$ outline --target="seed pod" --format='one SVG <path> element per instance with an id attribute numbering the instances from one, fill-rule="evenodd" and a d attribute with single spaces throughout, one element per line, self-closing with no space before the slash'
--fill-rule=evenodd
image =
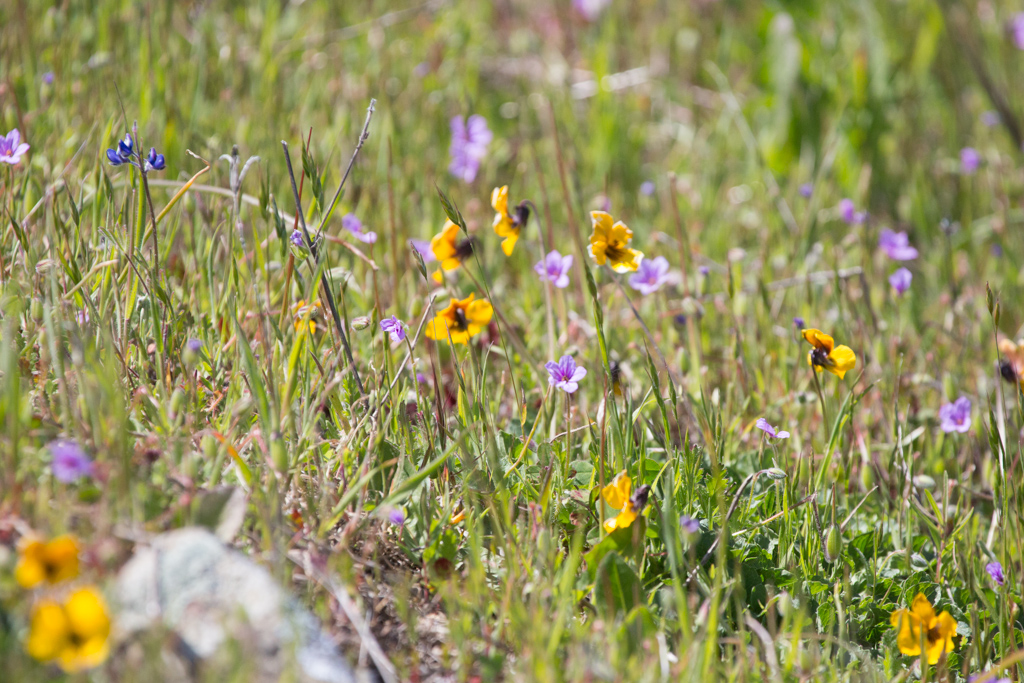
<path id="1" fill-rule="evenodd" d="M 368 316 L 360 316 L 352 319 L 351 325 L 354 330 L 359 331 L 367 329 L 370 326 L 371 320 Z"/>
<path id="2" fill-rule="evenodd" d="M 828 562 L 834 562 L 840 557 L 842 550 L 842 541 L 841 530 L 837 524 L 833 524 L 830 528 L 826 536 L 825 545 L 825 557 Z"/>
<path id="3" fill-rule="evenodd" d="M 170 401 L 170 411 L 172 421 L 181 411 L 185 402 L 185 392 L 179 387 L 173 391 Z"/>

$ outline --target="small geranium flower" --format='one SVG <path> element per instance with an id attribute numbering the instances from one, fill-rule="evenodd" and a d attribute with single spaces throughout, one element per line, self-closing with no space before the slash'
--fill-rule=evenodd
<path id="1" fill-rule="evenodd" d="M 406 338 L 406 332 L 404 323 L 394 315 L 381 321 L 380 326 L 381 330 L 388 333 L 393 343 L 399 343 Z"/>
<path id="2" fill-rule="evenodd" d="M 445 271 L 451 271 L 456 269 L 467 259 L 472 255 L 475 247 L 475 239 L 471 237 L 459 239 L 459 226 L 450 220 L 446 220 L 441 232 L 433 237 L 431 241 L 431 250 L 436 260 L 440 262 L 441 269 Z"/>
<path id="3" fill-rule="evenodd" d="M 354 213 L 347 213 L 342 218 L 342 227 L 354 235 L 355 239 L 366 244 L 373 244 L 377 241 L 378 237 L 376 233 L 372 231 L 366 231 L 360 219 Z"/>
<path id="4" fill-rule="evenodd" d="M 52 443 L 48 447 L 52 455 L 51 468 L 55 477 L 63 483 L 72 483 L 83 477 L 92 476 L 93 466 L 92 462 L 80 446 L 75 441 L 60 440 Z"/>
<path id="5" fill-rule="evenodd" d="M 496 213 L 493 222 L 493 227 L 497 235 L 504 238 L 501 245 L 506 256 L 511 256 L 521 231 L 527 224 L 530 213 L 529 207 L 525 201 L 520 203 L 510 215 L 508 211 L 508 185 L 493 189 L 491 197 L 491 204 Z"/>
<path id="6" fill-rule="evenodd" d="M 493 306 L 485 299 L 475 300 L 475 294 L 471 294 L 463 300 L 452 298 L 448 307 L 438 313 L 435 317 L 427 326 L 425 333 L 428 338 L 436 340 L 446 340 L 450 338 L 452 343 L 461 344 L 467 344 L 470 338 L 478 333 L 489 324 L 493 314 Z"/>
<path id="7" fill-rule="evenodd" d="M 22 537 L 18 550 L 19 557 L 14 573 L 15 579 L 20 586 L 26 589 L 31 589 L 44 582 L 52 585 L 75 578 L 79 572 L 79 545 L 72 535 L 61 535 L 47 542 L 33 537 Z"/>
<path id="8" fill-rule="evenodd" d="M 400 527 L 404 525 L 406 517 L 404 512 L 401 508 L 395 507 L 388 512 L 388 520 L 394 525 Z"/>
<path id="9" fill-rule="evenodd" d="M 897 644 L 902 654 L 919 657 L 922 653 L 922 644 L 930 665 L 936 664 L 944 653 L 950 652 L 954 649 L 953 638 L 956 634 L 957 624 L 947 610 L 937 616 L 930 602 L 922 592 L 914 598 L 910 610 L 902 609 L 894 611 L 891 617 L 891 625 L 897 629 Z"/>
<path id="10" fill-rule="evenodd" d="M 1003 572 L 1003 568 L 1000 562 L 996 561 L 989 563 L 985 566 L 985 570 L 997 585 L 1002 586 L 1005 584 L 1005 577 Z"/>
<path id="11" fill-rule="evenodd" d="M 972 175 L 978 170 L 981 161 L 981 157 L 977 150 L 971 147 L 965 147 L 960 151 L 961 173 L 965 175 Z"/>
<path id="12" fill-rule="evenodd" d="M 11 165 L 16 165 L 20 162 L 22 157 L 30 148 L 29 144 L 21 142 L 21 135 L 19 130 L 16 128 L 8 132 L 6 136 L 0 136 L 0 163 Z"/>
<path id="13" fill-rule="evenodd" d="M 593 232 L 590 238 L 589 253 L 598 266 L 608 264 L 616 273 L 635 272 L 638 268 L 643 258 L 643 253 L 629 247 L 633 233 L 622 221 L 613 222 L 612 216 L 604 211 L 591 211 Z"/>
<path id="14" fill-rule="evenodd" d="M 43 662 L 56 662 L 64 672 L 72 673 L 95 667 L 104 661 L 109 654 L 110 616 L 104 600 L 96 587 L 89 586 L 75 590 L 63 604 L 48 599 L 38 602 L 32 612 L 26 650 L 32 657 Z"/>
<path id="15" fill-rule="evenodd" d="M 618 515 L 605 520 L 603 529 L 609 534 L 618 529 L 628 528 L 636 519 L 646 505 L 649 493 L 649 486 L 642 486 L 632 493 L 632 481 L 628 474 L 624 470 L 614 477 L 612 482 L 603 488 L 601 492 L 602 497 L 606 504 L 613 509 L 620 511 Z"/>
<path id="16" fill-rule="evenodd" d="M 860 224 L 864 222 L 867 216 L 866 212 L 861 211 L 857 211 L 854 203 L 851 199 L 845 198 L 839 202 L 838 207 L 839 214 L 842 220 L 848 224 Z"/>
<path id="17" fill-rule="evenodd" d="M 664 257 L 660 256 L 653 259 L 643 260 L 634 274 L 629 277 L 630 286 L 644 295 L 648 295 L 657 291 L 668 281 L 669 263 Z"/>
<path id="18" fill-rule="evenodd" d="M 802 337 L 815 348 L 808 353 L 808 362 L 817 373 L 824 369 L 842 379 L 848 371 L 854 368 L 856 363 L 856 354 L 847 346 L 843 345 L 835 346 L 833 338 L 817 329 L 812 328 L 802 330 Z"/>
<path id="19" fill-rule="evenodd" d="M 909 245 L 909 240 L 906 232 L 895 232 L 887 228 L 881 230 L 879 238 L 879 246 L 886 254 L 890 259 L 898 261 L 907 261 L 916 259 L 919 254 L 917 249 Z"/>
<path id="20" fill-rule="evenodd" d="M 945 433 L 965 433 L 970 430 L 971 422 L 971 412 L 972 404 L 969 398 L 962 396 L 952 403 L 948 403 L 941 406 L 939 411 L 940 427 Z"/>
<path id="21" fill-rule="evenodd" d="M 769 438 L 784 439 L 788 439 L 791 434 L 787 431 L 777 431 L 775 427 L 768 423 L 765 418 L 760 418 L 756 421 L 755 426 L 767 434 Z"/>
<path id="22" fill-rule="evenodd" d="M 569 285 L 569 272 L 574 262 L 574 258 L 573 254 L 561 255 L 557 250 L 553 250 L 547 254 L 545 258 L 534 265 L 534 270 L 538 275 L 541 281 L 549 281 L 554 286 L 558 288 L 563 289 Z"/>
<path id="23" fill-rule="evenodd" d="M 570 394 L 574 393 L 578 388 L 578 384 L 587 374 L 586 369 L 578 366 L 571 355 L 563 355 L 557 362 L 550 361 L 544 365 L 549 374 L 549 384 Z"/>
<path id="24" fill-rule="evenodd" d="M 912 280 L 912 273 L 906 267 L 901 267 L 891 274 L 888 279 L 890 284 L 898 295 L 902 296 L 910 288 Z"/>
<path id="25" fill-rule="evenodd" d="M 450 128 L 452 135 L 450 150 L 451 161 L 449 167 L 450 173 L 467 183 L 474 182 L 482 161 L 485 158 L 488 146 L 493 138 L 493 133 L 489 130 L 486 119 L 480 115 L 472 115 L 466 121 L 460 116 L 453 117 L 450 121 Z"/>

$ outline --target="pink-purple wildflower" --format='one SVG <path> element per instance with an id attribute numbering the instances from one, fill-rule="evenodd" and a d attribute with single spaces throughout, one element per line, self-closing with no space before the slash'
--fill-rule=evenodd
<path id="1" fill-rule="evenodd" d="M 701 529 L 699 520 L 685 514 L 680 517 L 679 521 L 680 529 L 687 534 L 694 534 L 699 533 Z"/>
<path id="2" fill-rule="evenodd" d="M 659 256 L 653 259 L 644 259 L 640 264 L 637 270 L 629 279 L 630 286 L 644 295 L 649 295 L 659 290 L 668 281 L 669 263 L 664 257 Z"/>
<path id="3" fill-rule="evenodd" d="M 450 126 L 452 137 L 450 148 L 451 161 L 449 167 L 450 173 L 467 183 L 473 182 L 477 176 L 481 163 L 486 155 L 488 146 L 493 138 L 493 134 L 489 129 L 485 118 L 480 115 L 472 115 L 465 121 L 462 116 L 455 116 L 450 121 Z"/>
<path id="4" fill-rule="evenodd" d="M 1005 577 L 1003 572 L 1003 568 L 1000 562 L 994 561 L 985 565 L 985 570 L 997 585 L 1002 586 L 1005 584 Z"/>
<path id="5" fill-rule="evenodd" d="M 587 374 L 586 369 L 578 366 L 571 355 L 563 355 L 557 362 L 550 361 L 544 365 L 549 373 L 549 384 L 570 394 L 578 390 L 578 384 Z"/>
<path id="6" fill-rule="evenodd" d="M 436 257 L 433 252 L 430 241 L 426 240 L 411 239 L 407 242 L 418 252 L 425 263 L 429 263 L 435 261 Z"/>
<path id="7" fill-rule="evenodd" d="M 798 189 L 800 196 L 806 199 L 811 197 L 813 190 L 813 183 L 805 183 L 800 185 Z"/>
<path id="8" fill-rule="evenodd" d="M 960 151 L 961 173 L 965 175 L 972 175 L 978 170 L 981 161 L 981 157 L 978 151 L 971 147 L 965 147 Z"/>
<path id="9" fill-rule="evenodd" d="M 881 230 L 879 238 L 879 248 L 883 250 L 890 259 L 898 261 L 907 261 L 916 259 L 919 254 L 917 249 L 909 245 L 909 239 L 906 232 L 895 232 L 887 228 Z"/>
<path id="10" fill-rule="evenodd" d="M 890 284 L 898 295 L 902 296 L 910 288 L 912 280 L 912 273 L 906 267 L 901 267 L 891 274 L 888 279 Z"/>
<path id="11" fill-rule="evenodd" d="M 591 22 L 595 21 L 611 2 L 611 0 L 573 0 L 573 7 L 584 19 Z"/>
<path id="12" fill-rule="evenodd" d="M 557 250 L 553 250 L 545 256 L 545 258 L 534 265 L 534 270 L 538 275 L 541 281 L 546 281 L 551 282 L 553 286 L 563 289 L 569 285 L 569 273 L 574 261 L 573 254 L 561 255 Z"/>
<path id="13" fill-rule="evenodd" d="M 48 445 L 52 457 L 51 462 L 51 467 L 54 477 L 63 483 L 72 483 L 83 477 L 91 476 L 93 472 L 93 464 L 82 448 L 73 440 L 58 440 Z"/>
<path id="14" fill-rule="evenodd" d="M 955 401 L 941 406 L 939 412 L 940 426 L 943 431 L 947 433 L 965 433 L 970 429 L 971 423 L 971 412 L 972 404 L 969 398 L 962 396 Z"/>
<path id="15" fill-rule="evenodd" d="M 350 232 L 357 240 L 366 244 L 374 244 L 377 240 L 377 233 L 365 230 L 361 221 L 354 213 L 347 213 L 342 218 L 342 227 Z"/>
<path id="16" fill-rule="evenodd" d="M 380 320 L 380 329 L 390 335 L 392 343 L 399 343 L 406 339 L 406 335 L 405 324 L 393 314 L 391 317 Z"/>
<path id="17" fill-rule="evenodd" d="M 1024 12 L 1016 14 L 1011 20 L 1010 25 L 1011 34 L 1016 47 L 1021 50 L 1024 50 Z"/>
<path id="18" fill-rule="evenodd" d="M 845 198 L 839 202 L 838 207 L 840 217 L 846 224 L 862 224 L 866 219 L 867 213 L 863 211 L 857 211 L 854 203 L 851 199 Z"/>
<path id="19" fill-rule="evenodd" d="M 782 439 L 788 439 L 790 435 L 789 431 L 778 430 L 773 426 L 764 418 L 759 418 L 755 424 L 756 427 L 764 432 L 769 438 Z"/>
<path id="20" fill-rule="evenodd" d="M 30 145 L 21 141 L 21 135 L 19 130 L 16 128 L 8 132 L 6 136 L 0 136 L 0 163 L 11 165 L 17 165 L 25 153 L 30 149 Z"/>

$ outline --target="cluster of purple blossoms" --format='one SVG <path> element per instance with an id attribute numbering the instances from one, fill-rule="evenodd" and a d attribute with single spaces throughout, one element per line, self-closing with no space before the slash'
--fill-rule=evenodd
<path id="1" fill-rule="evenodd" d="M 942 405 L 939 411 L 940 426 L 943 431 L 947 433 L 965 433 L 970 430 L 971 422 L 971 413 L 972 403 L 967 397 L 961 396 L 955 402 Z"/>
<path id="2" fill-rule="evenodd" d="M 909 244 L 909 239 L 906 232 L 895 232 L 887 228 L 881 230 L 879 237 L 879 248 L 883 250 L 890 259 L 898 261 L 907 261 L 916 259 L 919 254 L 918 250 Z"/>
<path id="3" fill-rule="evenodd" d="M 119 166 L 123 164 L 127 164 L 137 167 L 144 171 L 157 170 L 165 170 L 166 164 L 164 156 L 156 152 L 155 148 L 151 148 L 146 158 L 142 159 L 141 155 L 134 149 L 134 142 L 130 134 L 126 134 L 123 140 L 119 141 L 116 148 L 107 149 L 106 153 L 109 163 L 113 166 Z"/>
<path id="4" fill-rule="evenodd" d="M 480 115 L 472 115 L 465 121 L 462 116 L 455 116 L 450 121 L 450 126 L 452 137 L 450 148 L 451 161 L 449 165 L 449 170 L 453 175 L 467 183 L 474 181 L 487 151 L 488 146 L 493 138 L 493 134 L 489 129 L 485 118 Z"/>
<path id="5" fill-rule="evenodd" d="M 653 259 L 646 259 L 641 262 L 637 270 L 629 279 L 630 286 L 644 295 L 649 295 L 659 290 L 668 281 L 669 263 L 664 257 L 659 256 Z"/>
<path id="6" fill-rule="evenodd" d="M 558 289 L 563 289 L 569 285 L 569 272 L 575 259 L 572 254 L 563 256 L 557 250 L 553 250 L 533 266 L 540 280 L 549 282 Z"/>
<path id="7" fill-rule="evenodd" d="M 0 163 L 11 165 L 16 165 L 20 162 L 23 155 L 30 149 L 30 145 L 21 141 L 21 135 L 19 129 L 13 129 L 4 136 L 0 136 Z"/>
<path id="8" fill-rule="evenodd" d="M 75 441 L 67 440 L 57 440 L 47 446 L 52 456 L 51 467 L 54 477 L 62 483 L 72 483 L 83 477 L 93 476 L 93 466 L 92 462 L 84 451 Z"/>
<path id="9" fill-rule="evenodd" d="M 353 213 L 347 213 L 342 218 L 342 227 L 354 235 L 355 239 L 366 244 L 374 244 L 377 240 L 377 233 L 365 230 L 363 225 L 359 218 Z"/>
<path id="10" fill-rule="evenodd" d="M 864 223 L 868 214 L 864 211 L 857 211 L 854 203 L 851 199 L 845 198 L 839 202 L 838 207 L 840 218 L 846 223 L 851 225 Z"/>
<path id="11" fill-rule="evenodd" d="M 549 374 L 549 384 L 570 394 L 578 390 L 578 384 L 587 374 L 586 369 L 578 366 L 571 355 L 563 355 L 557 362 L 549 361 L 545 366 Z"/>
<path id="12" fill-rule="evenodd" d="M 756 421 L 755 426 L 766 434 L 769 438 L 782 439 L 788 439 L 790 435 L 789 431 L 778 430 L 773 426 L 764 418 L 760 418 Z"/>
<path id="13" fill-rule="evenodd" d="M 406 332 L 404 323 L 393 314 L 391 317 L 381 320 L 380 325 L 381 330 L 389 335 L 393 343 L 399 343 L 406 339 Z"/>

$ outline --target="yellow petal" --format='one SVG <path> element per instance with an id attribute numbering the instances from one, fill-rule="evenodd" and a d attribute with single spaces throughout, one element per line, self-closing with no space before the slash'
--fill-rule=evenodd
<path id="1" fill-rule="evenodd" d="M 64 608 L 71 630 L 81 640 L 96 637 L 106 638 L 110 630 L 110 620 L 104 600 L 95 588 L 87 587 L 75 591 L 68 600 Z"/>
<path id="2" fill-rule="evenodd" d="M 631 479 L 624 470 L 616 476 L 613 481 L 602 489 L 602 496 L 605 501 L 611 508 L 619 510 L 624 508 L 630 497 L 631 493 Z"/>
<path id="3" fill-rule="evenodd" d="M 448 319 L 442 314 L 438 314 L 427 326 L 425 333 L 428 338 L 436 340 L 440 340 L 447 339 L 448 331 Z"/>
<path id="4" fill-rule="evenodd" d="M 842 379 L 847 371 L 852 370 L 856 364 L 856 355 L 848 346 L 840 345 L 834 348 L 828 357 L 833 364 L 824 368 Z"/>
<path id="5" fill-rule="evenodd" d="M 936 619 L 936 615 L 930 602 L 926 596 L 922 593 L 918 593 L 915 597 L 911 604 L 911 612 L 924 624 L 929 624 Z"/>
<path id="6" fill-rule="evenodd" d="M 595 237 L 600 237 L 602 241 L 607 242 L 613 226 L 613 220 L 611 215 L 603 211 L 591 211 L 592 225 L 592 236 L 591 240 L 593 241 Z"/>
<path id="7" fill-rule="evenodd" d="M 442 270 L 438 269 L 431 274 L 431 278 L 438 284 L 442 284 L 444 280 Z"/>
<path id="8" fill-rule="evenodd" d="M 613 270 L 618 273 L 635 272 L 640 264 L 644 256 L 642 252 L 636 250 L 628 249 L 625 259 L 619 260 L 611 264 Z"/>
<path id="9" fill-rule="evenodd" d="M 921 654 L 921 621 L 907 609 L 900 609 L 892 613 L 891 623 L 897 630 L 897 644 L 901 652 L 906 655 L 915 656 Z"/>
<path id="10" fill-rule="evenodd" d="M 817 348 L 823 348 L 830 353 L 833 350 L 834 342 L 833 338 L 817 329 L 812 328 L 802 330 L 802 335 L 805 340 Z"/>
<path id="11" fill-rule="evenodd" d="M 626 224 L 621 221 L 617 221 L 611 228 L 609 241 L 613 243 L 627 244 L 632 238 L 633 234 Z"/>
<path id="12" fill-rule="evenodd" d="M 518 231 L 510 234 L 501 243 L 502 249 L 506 256 L 511 256 L 515 246 L 519 237 Z"/>
<path id="13" fill-rule="evenodd" d="M 500 214 L 504 215 L 507 214 L 508 192 L 508 185 L 498 188 L 494 188 L 491 197 L 491 204 L 493 209 Z"/>
<path id="14" fill-rule="evenodd" d="M 66 647 L 70 632 L 70 628 L 67 617 L 62 607 L 58 604 L 49 600 L 44 600 L 35 607 L 32 613 L 29 637 L 26 643 L 26 649 L 31 656 L 41 661 L 48 661 L 56 658 L 61 651 Z"/>
<path id="15" fill-rule="evenodd" d="M 948 612 L 944 611 L 938 616 L 928 635 L 934 634 L 940 636 L 933 641 L 929 640 L 927 648 L 928 659 L 930 664 L 936 664 L 943 653 L 951 652 L 955 647 L 952 639 L 956 635 L 957 623 Z"/>
<path id="16" fill-rule="evenodd" d="M 79 550 L 77 542 L 72 535 L 63 535 L 55 538 L 44 546 L 44 555 L 46 564 L 51 570 L 51 574 L 48 578 L 52 584 L 72 579 L 78 575 L 79 569 Z"/>
<path id="17" fill-rule="evenodd" d="M 477 300 L 469 304 L 465 313 L 467 321 L 480 326 L 487 326 L 493 317 L 493 307 L 491 303 L 486 300 Z"/>

